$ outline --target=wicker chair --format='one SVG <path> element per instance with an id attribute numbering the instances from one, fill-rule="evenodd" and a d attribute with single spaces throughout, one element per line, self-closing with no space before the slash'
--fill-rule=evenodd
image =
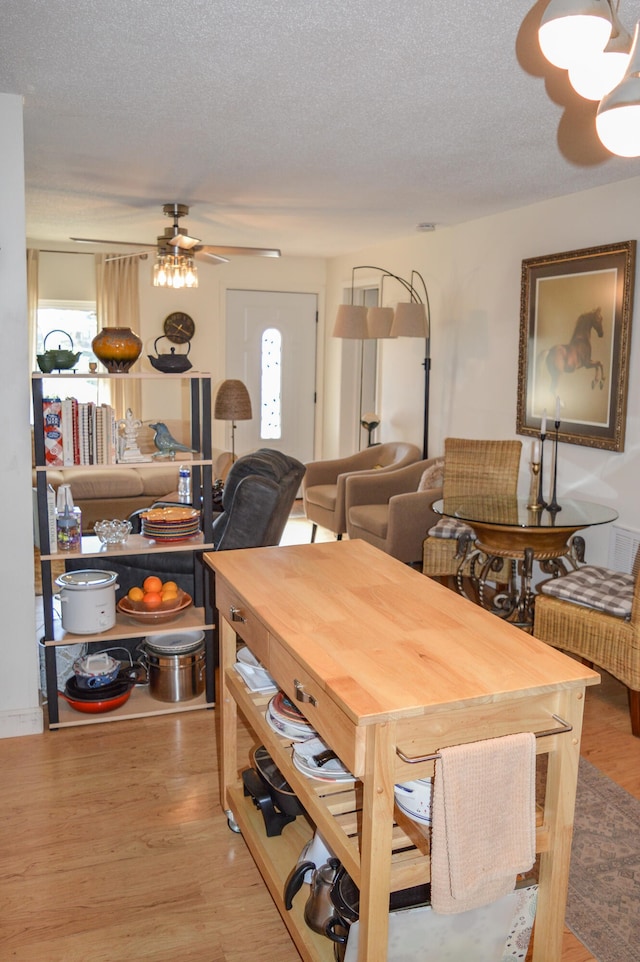
<path id="1" fill-rule="evenodd" d="M 586 664 L 595 666 L 611 674 L 627 687 L 632 734 L 640 738 L 640 553 L 635 562 L 633 575 L 628 575 L 595 566 L 586 566 L 564 577 L 542 583 L 535 601 L 533 636 L 552 646 L 581 657 Z"/>
<path id="2" fill-rule="evenodd" d="M 443 494 L 444 500 L 471 495 L 516 495 L 522 444 L 518 441 L 474 440 L 447 438 L 444 444 L 444 477 Z M 473 530 L 466 524 L 446 519 L 431 528 L 423 545 L 423 573 L 431 577 L 441 578 L 452 577 L 457 574 L 460 561 L 457 557 L 459 536 L 466 534 L 473 538 Z"/>

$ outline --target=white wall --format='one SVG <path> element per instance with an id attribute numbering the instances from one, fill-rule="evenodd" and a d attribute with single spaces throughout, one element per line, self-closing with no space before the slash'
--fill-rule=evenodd
<path id="1" fill-rule="evenodd" d="M 0 582 L 4 599 L 0 645 L 0 737 L 39 733 L 43 726 L 38 697 L 39 670 L 35 634 L 30 453 L 28 357 L 27 325 L 22 97 L 0 94 L 0 128 L 2 132 L 2 148 L 0 152 L 0 284 L 0 327 L 4 348 L 3 376 L 0 380 L 0 409 L 3 413 L 3 452 L 0 461 L 0 490 L 2 494 L 2 550 L 0 554 Z"/>
<path id="2" fill-rule="evenodd" d="M 332 260 L 327 270 L 326 383 L 342 376 L 341 342 L 329 336 L 343 287 L 349 284 L 353 265 L 377 264 L 408 279 L 412 268 L 421 272 L 429 290 L 432 314 L 430 417 L 430 455 L 441 453 L 445 436 L 515 438 L 519 336 L 521 264 L 524 258 L 636 239 L 640 220 L 640 179 L 634 179 L 427 234 L 422 234 Z M 638 289 L 632 325 L 625 452 L 617 453 L 570 444 L 559 445 L 558 490 L 560 504 L 563 495 L 610 504 L 619 511 L 619 524 L 640 531 L 640 502 L 637 496 L 640 438 L 640 330 L 636 330 L 640 296 Z M 399 438 L 421 444 L 424 341 L 401 339 L 380 342 L 381 371 L 380 440 Z M 607 564 L 609 525 L 586 531 L 588 561 Z M 328 403 L 322 449 L 327 457 L 342 453 L 336 429 L 336 404 Z M 529 489 L 526 468 L 531 441 L 523 437 L 522 491 Z M 402 300 L 401 291 L 385 284 L 385 294 Z"/>

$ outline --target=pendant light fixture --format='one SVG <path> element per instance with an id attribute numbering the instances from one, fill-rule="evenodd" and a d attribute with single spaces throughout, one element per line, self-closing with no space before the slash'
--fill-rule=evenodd
<path id="1" fill-rule="evenodd" d="M 547 60 L 555 66 L 566 70 L 576 61 L 588 55 L 602 52 L 608 42 L 612 29 L 611 5 L 608 0 L 551 0 L 542 17 L 538 35 L 541 49 Z"/>
<path id="2" fill-rule="evenodd" d="M 614 154 L 624 157 L 640 157 L 640 54 L 639 43 L 640 23 L 637 23 L 627 69 L 621 83 L 602 100 L 599 106 L 596 118 L 596 130 L 603 145 Z"/>
<path id="3" fill-rule="evenodd" d="M 599 101 L 616 87 L 622 80 L 629 62 L 629 58 L 632 42 L 632 37 L 620 21 L 616 7 L 611 3 L 612 29 L 610 39 L 601 53 L 582 57 L 571 65 L 568 70 L 570 83 L 579 95 L 588 100 Z"/>

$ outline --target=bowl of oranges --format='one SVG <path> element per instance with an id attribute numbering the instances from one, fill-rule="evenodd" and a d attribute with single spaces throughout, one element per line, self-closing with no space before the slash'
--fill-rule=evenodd
<path id="1" fill-rule="evenodd" d="M 192 604 L 191 596 L 178 587 L 174 581 L 163 582 L 160 577 L 152 575 L 146 578 L 141 586 L 134 586 L 128 592 L 117 604 L 117 610 L 139 624 L 148 625 L 166 624 L 172 621 Z"/>

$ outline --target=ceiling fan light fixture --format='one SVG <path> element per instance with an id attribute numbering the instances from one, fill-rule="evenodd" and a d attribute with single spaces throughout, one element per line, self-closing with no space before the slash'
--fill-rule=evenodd
<path id="1" fill-rule="evenodd" d="M 538 35 L 541 49 L 548 62 L 562 69 L 568 69 L 575 62 L 603 51 L 609 40 L 612 30 L 612 8 L 609 0 L 551 0 L 541 19 Z"/>
<path id="2" fill-rule="evenodd" d="M 154 267 L 152 281 L 154 287 L 167 287 L 177 289 L 198 287 L 198 278 L 197 269 L 191 256 L 179 254 L 164 254 L 159 252 Z"/>

